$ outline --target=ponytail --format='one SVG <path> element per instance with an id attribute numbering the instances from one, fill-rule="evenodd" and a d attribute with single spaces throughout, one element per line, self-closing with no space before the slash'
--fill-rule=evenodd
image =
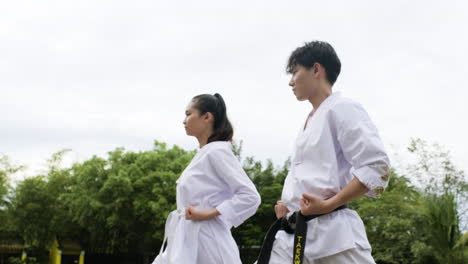
<path id="1" fill-rule="evenodd" d="M 213 132 L 208 139 L 207 143 L 218 141 L 231 141 L 233 136 L 233 129 L 231 124 L 227 116 L 226 106 L 224 101 L 221 95 L 217 93 L 213 95 L 205 94 L 199 95 L 194 97 L 192 101 L 194 102 L 194 107 L 199 110 L 201 116 L 202 115 L 208 112 L 212 113 L 214 119 L 213 126 Z"/>

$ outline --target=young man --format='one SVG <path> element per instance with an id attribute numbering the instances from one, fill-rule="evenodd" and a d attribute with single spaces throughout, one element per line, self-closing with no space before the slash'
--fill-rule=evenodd
<path id="1" fill-rule="evenodd" d="M 371 247 L 367 239 L 364 224 L 356 212 L 347 208 L 345 204 L 364 194 L 375 196 L 380 195 L 388 184 L 390 169 L 389 160 L 379 136 L 376 128 L 361 105 L 349 99 L 343 97 L 337 92 L 332 92 L 332 87 L 341 71 L 341 63 L 332 46 L 323 41 L 313 41 L 293 51 L 288 61 L 287 70 L 292 76 L 289 83 L 298 101 L 309 101 L 312 105 L 313 109 L 302 127 L 297 139 L 290 170 L 285 182 L 282 194 L 282 200 L 275 205 L 275 211 L 278 218 L 288 219 L 294 211 L 301 211 L 293 216 L 301 218 L 306 228 L 303 234 L 294 233 L 294 228 L 287 233 L 283 225 L 276 234 L 269 259 L 269 264 L 300 263 L 314 264 L 321 263 L 375 263 L 371 255 Z M 300 218 L 296 218 L 294 227 L 298 228 Z"/>

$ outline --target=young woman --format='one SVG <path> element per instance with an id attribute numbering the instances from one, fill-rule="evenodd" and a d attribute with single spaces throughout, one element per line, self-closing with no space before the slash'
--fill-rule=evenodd
<path id="1" fill-rule="evenodd" d="M 186 109 L 184 123 L 187 135 L 196 137 L 201 148 L 177 181 L 176 197 L 177 201 L 177 210 L 171 213 L 166 222 L 166 228 L 167 246 L 165 251 L 159 254 L 153 264 L 171 264 L 175 263 L 192 264 L 241 264 L 238 248 L 230 232 L 231 227 L 238 226 L 255 213 L 260 203 L 260 197 L 254 185 L 243 170 L 239 162 L 232 152 L 231 142 L 233 134 L 233 129 L 227 117 L 225 104 L 222 97 L 218 94 L 203 94 L 194 97 Z"/>

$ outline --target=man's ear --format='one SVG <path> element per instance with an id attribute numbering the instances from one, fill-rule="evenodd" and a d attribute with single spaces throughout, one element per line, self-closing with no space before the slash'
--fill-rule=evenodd
<path id="1" fill-rule="evenodd" d="M 313 68 L 314 74 L 316 74 L 324 67 L 320 66 L 322 65 L 316 62 L 315 64 L 314 62 Z"/>

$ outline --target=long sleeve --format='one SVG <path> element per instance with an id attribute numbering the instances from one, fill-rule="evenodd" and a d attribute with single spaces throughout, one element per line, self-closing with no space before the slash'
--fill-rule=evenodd
<path id="1" fill-rule="evenodd" d="M 227 185 L 231 193 L 230 198 L 220 203 L 216 208 L 220 213 L 219 218 L 229 227 L 233 226 L 237 227 L 250 217 L 255 214 L 261 200 L 255 186 L 242 168 L 239 162 L 230 149 L 220 148 L 208 153 L 208 157 L 210 164 L 213 168 L 216 175 L 222 179 Z"/>
<path id="2" fill-rule="evenodd" d="M 352 165 L 351 174 L 354 176 L 371 191 L 366 195 L 373 197 L 380 196 L 388 184 L 390 172 L 390 163 L 382 142 L 378 134 L 377 129 L 366 112 L 360 104 L 350 101 L 346 101 L 336 106 L 332 113 L 337 126 L 337 138 L 345 158 Z"/>

